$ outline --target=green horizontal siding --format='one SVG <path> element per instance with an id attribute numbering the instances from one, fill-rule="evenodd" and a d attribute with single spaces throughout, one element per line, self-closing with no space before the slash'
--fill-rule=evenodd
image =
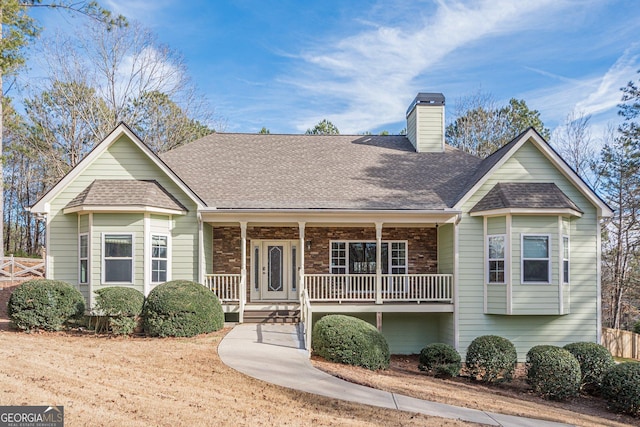
<path id="1" fill-rule="evenodd" d="M 462 207 L 463 212 L 467 212 L 499 182 L 553 182 L 584 211 L 582 217 L 562 220 L 562 232 L 571 235 L 571 280 L 570 289 L 564 288 L 564 302 L 568 306 L 570 292 L 570 308 L 565 308 L 566 315 L 557 315 L 559 307 L 558 284 L 559 261 L 558 216 L 513 216 L 512 229 L 512 247 L 513 311 L 515 315 L 483 314 L 483 219 L 464 214 L 460 224 L 459 257 L 459 349 L 464 357 L 467 347 L 474 338 L 481 335 L 494 334 L 506 337 L 516 344 L 520 360 L 524 360 L 527 351 L 534 345 L 547 344 L 563 345 L 574 341 L 595 341 L 597 337 L 597 215 L 595 207 L 556 169 L 532 143 L 526 142 L 513 156 L 502 165 Z M 551 234 L 553 282 L 549 285 L 520 285 L 520 233 Z M 537 315 L 527 315 L 533 311 Z"/>
<path id="2" fill-rule="evenodd" d="M 49 232 L 48 253 L 50 261 L 48 276 L 78 285 L 78 214 L 64 214 L 63 209 L 68 203 L 96 179 L 121 179 L 156 180 L 184 206 L 188 209 L 187 215 L 173 215 L 171 222 L 166 215 L 151 215 L 150 232 L 172 232 L 172 266 L 174 278 L 197 280 L 198 274 L 198 229 L 196 213 L 198 206 L 165 173 L 148 158 L 146 154 L 126 137 L 122 136 L 90 164 L 52 200 L 49 218 Z M 102 248 L 101 231 L 123 232 L 130 231 L 135 232 L 135 288 L 143 290 L 144 284 L 144 227 L 143 214 L 112 213 L 114 214 L 94 214 L 94 228 L 91 236 L 90 277 L 94 290 L 101 286 L 101 258 Z M 88 215 L 80 215 L 80 227 L 88 227 Z"/>

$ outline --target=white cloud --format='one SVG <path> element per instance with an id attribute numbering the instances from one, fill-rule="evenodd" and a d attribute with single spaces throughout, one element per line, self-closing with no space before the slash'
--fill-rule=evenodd
<path id="1" fill-rule="evenodd" d="M 450 3 L 438 2 L 436 11 L 431 17 L 421 18 L 419 7 L 412 11 L 407 10 L 408 16 L 419 16 L 404 25 L 381 25 L 373 29 L 369 26 L 359 33 L 339 40 L 327 47 L 316 48 L 301 54 L 302 65 L 294 77 L 282 80 L 296 86 L 311 96 L 323 98 L 328 111 L 336 111 L 336 105 L 340 106 L 337 113 L 325 115 L 345 133 L 357 132 L 388 123 L 396 122 L 401 118 L 410 100 L 415 94 L 415 79 L 423 76 L 442 62 L 449 53 L 483 38 L 507 34 L 538 25 L 539 12 L 549 13 L 565 6 L 564 2 L 550 0 L 531 2 L 515 2 L 508 0 L 485 0 L 470 4 L 461 2 Z M 307 113 L 296 127 L 300 130 L 306 130 L 325 116 Z M 456 71 L 439 69 L 439 73 Z"/>
<path id="2" fill-rule="evenodd" d="M 639 66 L 640 52 L 640 43 L 635 43 L 624 51 L 623 55 L 609 68 L 605 74 L 598 79 L 598 84 L 596 89 L 583 99 L 576 103 L 576 110 L 583 111 L 588 114 L 596 114 L 617 107 L 621 99 L 620 87 L 626 86 L 628 81 L 634 77 Z"/>

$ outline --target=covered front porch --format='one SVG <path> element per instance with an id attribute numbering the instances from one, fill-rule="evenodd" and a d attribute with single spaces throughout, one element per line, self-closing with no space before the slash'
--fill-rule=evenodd
<path id="1" fill-rule="evenodd" d="M 227 210 L 202 213 L 203 229 L 210 227 L 211 243 L 210 256 L 202 275 L 202 282 L 219 297 L 226 313 L 237 313 L 239 322 L 244 322 L 244 311 L 258 307 L 273 308 L 283 307 L 299 309 L 303 321 L 314 313 L 385 313 L 434 313 L 453 312 L 455 299 L 454 254 L 454 231 L 457 213 L 444 211 L 372 212 L 339 211 L 335 212 L 264 212 Z"/>

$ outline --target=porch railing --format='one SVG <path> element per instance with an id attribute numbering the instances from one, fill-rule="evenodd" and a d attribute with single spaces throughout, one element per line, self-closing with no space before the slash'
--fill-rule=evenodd
<path id="1" fill-rule="evenodd" d="M 305 287 L 308 291 L 310 301 L 360 301 L 375 302 L 376 298 L 376 274 L 370 274 L 346 275 L 336 274 L 305 274 Z"/>
<path id="2" fill-rule="evenodd" d="M 442 274 L 407 274 L 403 275 L 382 275 L 382 299 L 388 301 L 417 301 L 450 302 L 452 299 L 452 275 Z"/>
<path id="3" fill-rule="evenodd" d="M 381 298 L 383 302 L 452 302 L 452 274 L 392 274 L 381 276 Z M 308 292 L 309 300 L 313 302 L 340 302 L 345 301 L 376 302 L 376 275 L 368 274 L 349 275 L 341 274 L 305 274 L 305 288 Z"/>
<path id="4" fill-rule="evenodd" d="M 222 303 L 235 302 L 240 303 L 241 295 L 241 274 L 207 274 L 205 277 L 205 286 L 215 293 Z"/>

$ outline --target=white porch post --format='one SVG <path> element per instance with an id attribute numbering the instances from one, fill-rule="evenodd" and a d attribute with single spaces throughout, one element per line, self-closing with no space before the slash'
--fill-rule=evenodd
<path id="1" fill-rule="evenodd" d="M 305 263 L 305 222 L 298 222 L 299 228 L 299 236 L 300 264 L 299 268 L 298 291 L 299 296 L 303 290 L 305 285 L 304 281 L 305 271 L 304 267 Z"/>
<path id="2" fill-rule="evenodd" d="M 205 281 L 206 267 L 205 269 L 206 264 L 204 248 L 204 237 L 203 222 L 201 213 L 197 213 L 198 221 L 198 279 L 200 284 L 206 285 Z"/>
<path id="3" fill-rule="evenodd" d="M 381 255 L 382 243 L 382 222 L 375 222 L 376 232 L 376 304 L 382 304 L 382 259 Z"/>
<path id="4" fill-rule="evenodd" d="M 239 322 L 243 323 L 244 312 L 244 308 L 246 303 L 247 285 L 247 279 L 246 281 L 247 273 L 246 252 L 247 236 L 246 238 L 247 226 L 247 222 L 240 222 L 241 236 L 241 270 L 240 293 Z"/>

